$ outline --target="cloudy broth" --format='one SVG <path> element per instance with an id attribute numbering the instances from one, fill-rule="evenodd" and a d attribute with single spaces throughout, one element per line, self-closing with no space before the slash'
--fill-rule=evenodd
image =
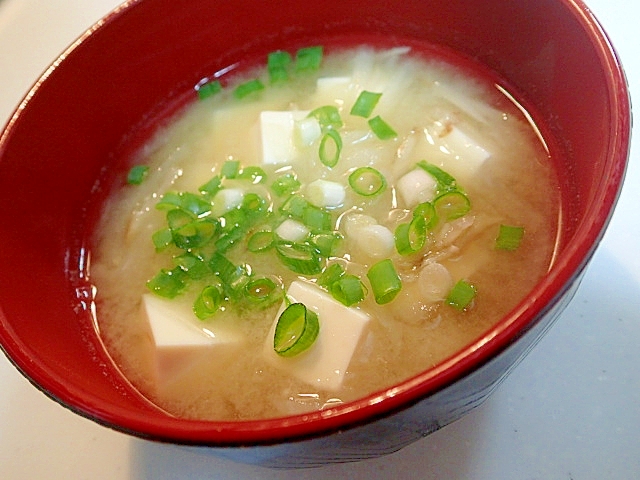
<path id="1" fill-rule="evenodd" d="M 324 53 L 321 68 L 297 73 L 294 59 L 286 81 L 272 83 L 264 68 L 225 82 L 222 91 L 191 103 L 149 139 L 129 163 L 149 167 L 140 184 L 117 184 L 104 204 L 91 243 L 90 280 L 96 288 L 96 317 L 101 337 L 111 355 L 130 382 L 157 405 L 174 415 L 191 418 L 225 420 L 267 418 L 316 410 L 357 399 L 402 381 L 441 362 L 483 334 L 514 307 L 546 273 L 554 256 L 561 202 L 552 162 L 537 129 L 493 80 L 435 58 L 425 59 L 404 48 L 387 50 L 357 49 Z M 228 213 L 212 191 L 202 194 L 203 184 L 220 177 L 225 190 L 257 195 L 265 201 L 267 215 L 256 220 L 222 254 L 250 278 L 269 277 L 285 293 L 293 282 L 301 282 L 331 298 L 331 288 L 321 281 L 323 272 L 334 264 L 361 282 L 365 298 L 347 308 L 367 315 L 368 320 L 353 341 L 353 352 L 339 381 L 326 384 L 281 367 L 297 357 L 272 359 L 273 325 L 283 307 L 282 299 L 260 306 L 224 300 L 222 308 L 203 320 L 191 314 L 190 325 L 205 332 L 218 331 L 235 341 L 223 342 L 198 355 L 166 357 L 160 367 L 142 298 L 154 296 L 147 283 L 161 272 L 175 268 L 175 255 L 196 252 L 210 268 L 217 247 L 177 251 L 174 244 L 161 248 L 151 240 L 155 233 L 167 229 L 167 208 L 157 206 L 169 193 L 190 192 L 210 199 L 214 207 L 203 216 L 219 218 Z M 321 271 L 305 274 L 287 267 L 274 251 L 254 251 L 245 241 L 258 231 L 275 232 L 286 218 L 305 226 L 305 221 L 286 208 L 290 196 L 318 203 L 310 187 L 317 180 L 344 186 L 337 201 L 316 207 L 331 219 L 330 230 L 338 240 L 319 255 Z M 441 214 L 413 252 L 398 252 L 398 226 L 411 224 L 418 204 L 433 203 L 441 191 L 411 192 L 407 184 L 422 190 L 426 163 L 455 179 L 455 190 L 469 200 L 470 210 L 452 219 Z M 373 265 L 389 258 L 402 285 L 391 302 L 378 304 L 368 273 Z M 268 128 L 261 112 L 292 112 L 293 135 L 284 143 L 273 144 L 261 136 Z M 383 175 L 385 185 L 379 194 L 365 195 L 350 183 L 351 174 L 364 165 Z M 170 302 L 188 312 L 211 277 L 193 278 Z M 341 126 L 304 122 L 310 110 L 332 105 L 340 113 Z M 501 225 L 518 227 L 525 233 L 515 249 L 495 247 Z M 362 90 L 382 94 L 372 110 L 363 116 L 350 113 Z M 469 303 L 457 307 L 448 295 L 460 280 L 475 292 Z M 260 77 L 264 87 L 241 98 L 233 94 L 235 86 Z M 378 116 L 395 133 L 383 139 L 369 121 Z M 298 186 L 284 192 L 273 187 L 275 180 L 294 177 Z M 307 224 L 306 244 L 316 242 L 319 233 Z M 267 160 L 268 150 L 288 154 L 287 159 Z M 261 167 L 260 176 L 242 176 L 242 172 L 257 172 L 248 167 Z M 324 159 L 319 153 L 323 139 L 327 148 Z M 338 132 L 340 147 L 327 131 Z M 322 332 L 324 320 L 321 309 L 317 318 Z M 320 347 L 313 343 L 301 357 Z M 338 149 L 339 157 L 334 166 L 330 161 Z M 165 365 L 174 359 L 180 366 Z"/>

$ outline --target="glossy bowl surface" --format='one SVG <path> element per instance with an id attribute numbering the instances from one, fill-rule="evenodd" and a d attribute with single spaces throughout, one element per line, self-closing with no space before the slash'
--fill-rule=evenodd
<path id="1" fill-rule="evenodd" d="M 281 466 L 355 460 L 391 452 L 454 420 L 484 400 L 544 333 L 569 301 L 609 221 L 621 187 L 629 151 L 631 119 L 629 98 L 624 73 L 605 34 L 584 3 L 568 0 L 408 0 L 393 2 L 388 0 L 303 2 L 284 0 L 275 5 L 270 2 L 198 0 L 144 0 L 127 2 L 80 38 L 40 78 L 16 112 L 0 139 L 0 312 L 0 343 L 7 356 L 34 385 L 63 405 L 99 423 L 141 437 L 182 444 L 224 447 L 223 453 L 234 458 Z M 518 99 L 532 108 L 562 151 L 561 173 L 565 206 L 559 252 L 552 269 L 523 302 L 483 336 L 440 365 L 402 383 L 362 399 L 321 412 L 264 421 L 236 422 L 189 421 L 168 416 L 140 396 L 123 378 L 109 358 L 97 336 L 87 308 L 91 292 L 76 291 L 68 279 L 81 274 L 77 262 L 81 255 L 81 220 L 97 178 L 154 123 L 150 122 L 186 95 L 199 80 L 240 60 L 280 48 L 325 41 L 348 43 L 368 41 L 389 45 L 409 43 L 453 51 L 494 71 L 518 92 Z M 228 448 L 242 445 L 254 446 L 245 450 Z"/>

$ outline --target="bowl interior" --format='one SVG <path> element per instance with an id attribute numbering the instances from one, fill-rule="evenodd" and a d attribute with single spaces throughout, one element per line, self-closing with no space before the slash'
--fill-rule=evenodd
<path id="1" fill-rule="evenodd" d="M 443 386 L 468 371 L 513 341 L 583 268 L 602 235 L 619 192 L 628 153 L 630 114 L 625 79 L 602 31 L 581 3 L 567 0 L 477 0 L 437 3 L 421 0 L 407 0 L 390 6 L 387 0 L 306 2 L 282 1 L 275 10 L 269 2 L 194 0 L 147 0 L 128 3 L 77 41 L 40 79 L 10 123 L 0 142 L 0 269 L 0 343 L 15 365 L 44 392 L 81 414 L 108 425 L 140 435 L 188 443 L 226 443 L 276 440 L 337 428 L 389 411 Z M 561 175 L 565 203 L 559 252 L 552 270 L 528 299 L 484 337 L 449 362 L 395 389 L 394 395 L 384 393 L 336 408 L 332 415 L 312 415 L 260 422 L 219 424 L 173 419 L 142 398 L 117 372 L 97 336 L 88 309 L 91 291 L 73 291 L 68 278 L 80 275 L 81 221 L 97 177 L 128 149 L 134 148 L 160 114 L 182 99 L 201 78 L 244 59 L 276 49 L 325 42 L 433 45 L 457 52 L 496 71 L 534 112 L 561 149 Z"/>

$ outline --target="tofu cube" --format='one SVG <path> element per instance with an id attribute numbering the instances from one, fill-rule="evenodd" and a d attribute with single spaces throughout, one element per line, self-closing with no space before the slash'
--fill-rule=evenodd
<path id="1" fill-rule="evenodd" d="M 278 319 L 285 307 L 284 302 L 277 314 L 264 347 L 264 355 L 267 362 L 308 384 L 327 391 L 337 391 L 343 383 L 346 371 L 370 317 L 359 309 L 344 306 L 318 287 L 304 281 L 293 281 L 286 294 L 295 302 L 303 303 L 318 315 L 320 327 L 318 336 L 314 344 L 307 350 L 294 357 L 281 357 L 273 349 L 273 339 Z"/>
<path id="2" fill-rule="evenodd" d="M 331 105 L 341 109 L 350 109 L 356 99 L 359 92 L 356 88 L 351 77 L 343 76 L 339 77 L 322 77 L 317 80 L 316 85 L 316 91 L 313 97 L 313 104 L 318 106 L 327 105 Z"/>
<path id="3" fill-rule="evenodd" d="M 492 154 L 485 149 L 469 136 L 458 128 L 453 126 L 447 135 L 442 138 L 446 148 L 450 153 L 454 155 L 454 159 L 450 163 L 455 164 L 454 169 L 462 176 L 468 178 L 472 177 L 475 173 Z"/>
<path id="4" fill-rule="evenodd" d="M 290 163 L 295 159 L 297 151 L 296 144 L 296 122 L 305 119 L 309 112 L 307 111 L 264 111 L 260 113 L 259 121 L 262 156 L 262 164 L 286 164 Z"/>
<path id="5" fill-rule="evenodd" d="M 241 342 L 240 336 L 226 325 L 222 324 L 217 324 L 209 326 L 205 329 L 197 327 L 190 318 L 194 316 L 190 304 L 180 300 L 170 300 L 161 298 L 151 294 L 143 294 L 142 299 L 142 306 L 143 314 L 148 322 L 155 349 L 154 358 L 156 377 L 156 382 L 159 387 L 165 385 L 175 379 L 181 374 L 197 364 L 205 356 L 215 352 L 226 353 L 225 347 L 234 346 Z"/>

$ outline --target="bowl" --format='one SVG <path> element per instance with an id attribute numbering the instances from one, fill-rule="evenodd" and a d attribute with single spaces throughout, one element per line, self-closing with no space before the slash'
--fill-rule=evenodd
<path id="1" fill-rule="evenodd" d="M 95 25 L 66 50 L 38 80 L 17 109 L 0 138 L 0 234 L 0 346 L 9 359 L 36 388 L 69 409 L 104 426 L 142 438 L 200 447 L 237 460 L 276 467 L 307 466 L 359 460 L 391 453 L 448 424 L 482 403 L 545 333 L 572 298 L 608 224 L 621 188 L 629 152 L 631 120 L 630 102 L 623 70 L 607 37 L 587 7 L 578 0 L 472 0 L 438 3 L 422 0 L 325 1 L 320 3 L 280 2 L 277 9 L 265 2 L 200 0 L 130 0 Z M 191 92 L 200 79 L 244 59 L 290 45 L 327 41 L 348 44 L 364 42 L 425 45 L 444 49 L 485 66 L 507 82 L 535 112 L 562 150 L 561 181 L 566 199 L 557 254 L 552 268 L 518 305 L 488 331 L 445 361 L 407 380 L 361 399 L 318 412 L 260 421 L 214 422 L 181 419 L 167 414 L 142 397 L 119 372 L 99 339 L 91 315 L 92 292 L 76 288 L 71 280 L 81 275 L 83 221 L 98 178 L 149 134 L 160 114 Z"/>

